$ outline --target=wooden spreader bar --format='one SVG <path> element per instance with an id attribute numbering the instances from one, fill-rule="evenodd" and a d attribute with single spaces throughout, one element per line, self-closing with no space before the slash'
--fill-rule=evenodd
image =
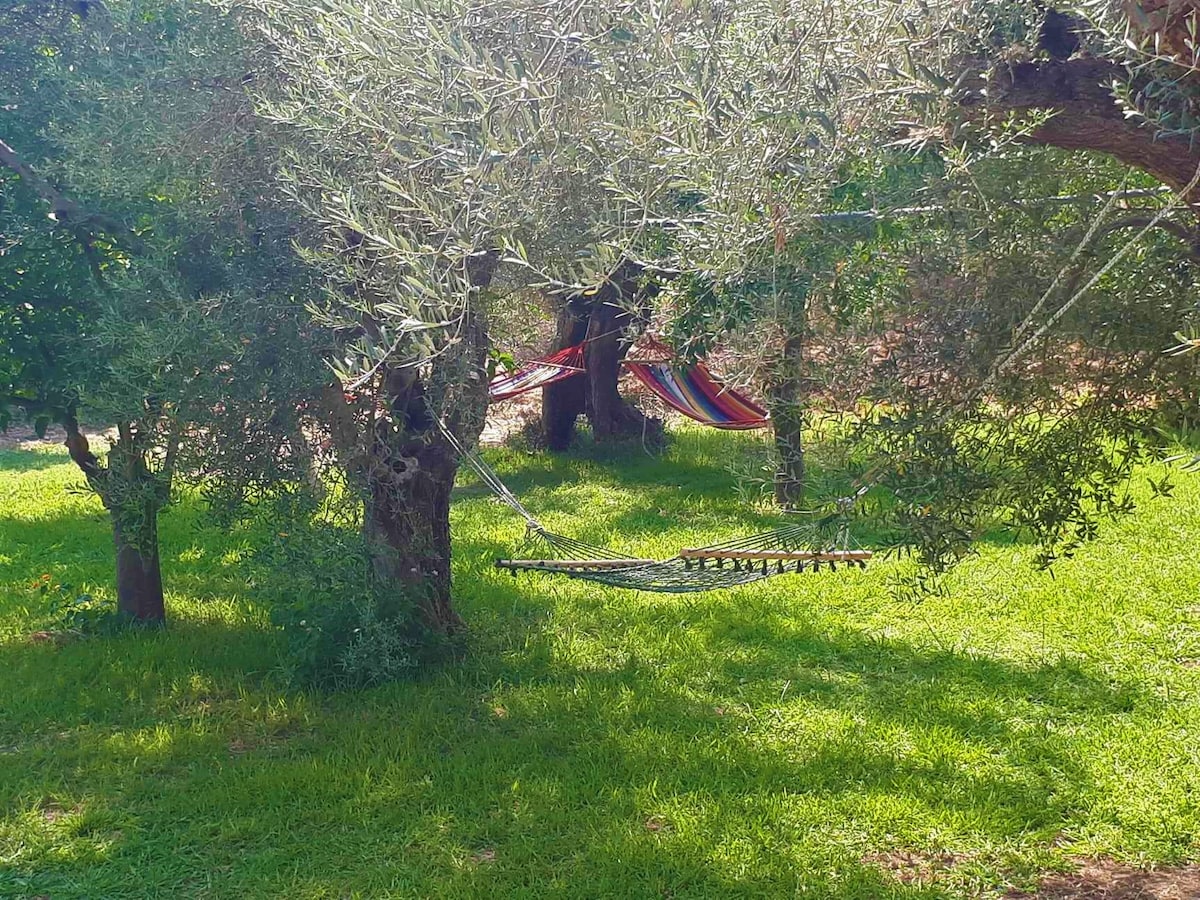
<path id="1" fill-rule="evenodd" d="M 708 565 L 720 570 L 727 563 L 731 563 L 734 571 L 760 571 L 763 576 L 768 575 L 771 565 L 779 575 L 785 572 L 789 563 L 794 564 L 794 571 L 798 573 L 808 570 L 819 571 L 823 563 L 831 570 L 835 570 L 838 563 L 851 567 L 865 568 L 872 555 L 871 551 L 862 550 L 848 551 L 810 551 L 725 550 L 717 548 L 687 548 L 680 551 L 679 556 L 683 561 L 685 568 L 697 568 L 702 570 Z"/>
<path id="2" fill-rule="evenodd" d="M 819 562 L 864 562 L 872 558 L 872 551 L 862 550 L 828 551 L 755 551 L 717 550 L 701 548 L 687 548 L 680 551 L 678 556 L 685 559 L 774 561 Z"/>
<path id="3" fill-rule="evenodd" d="M 558 570 L 577 571 L 617 569 L 654 564 L 659 561 L 651 559 L 626 558 L 628 559 L 571 560 L 554 559 L 536 560 L 500 559 L 494 564 L 498 568 L 513 570 L 535 569 L 542 570 Z"/>

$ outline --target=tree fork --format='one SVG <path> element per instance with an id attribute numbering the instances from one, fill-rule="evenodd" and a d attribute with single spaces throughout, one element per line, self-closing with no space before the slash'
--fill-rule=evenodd
<path id="1" fill-rule="evenodd" d="M 450 503 L 458 463 L 456 452 L 441 434 L 427 400 L 427 387 L 414 367 L 391 367 L 383 373 L 383 389 L 397 433 L 385 428 L 374 435 L 357 435 L 344 397 L 326 395 L 327 405 L 342 414 L 336 424 L 335 441 L 369 447 L 369 452 L 345 454 L 352 471 L 361 465 L 365 471 L 366 498 L 363 531 L 372 568 L 379 582 L 405 590 L 413 601 L 424 627 L 443 636 L 461 631 L 465 624 L 452 605 Z M 448 414 L 447 428 L 472 432 L 458 435 L 464 446 L 475 444 L 486 414 L 487 382 L 484 376 L 487 339 L 483 321 L 468 311 L 461 339 L 470 350 L 469 365 L 477 376 L 455 410 Z M 473 289 L 488 286 L 500 261 L 497 253 L 482 253 L 470 259 L 467 274 Z"/>
<path id="2" fill-rule="evenodd" d="M 608 280 L 591 295 L 577 294 L 567 297 L 560 308 L 554 350 L 565 349 L 587 340 L 584 350 L 585 372 L 575 377 L 555 382 L 543 388 L 542 421 L 549 449 L 562 452 L 571 444 L 578 415 L 587 414 L 595 438 L 599 442 L 643 433 L 649 427 L 659 427 L 621 396 L 618 387 L 621 363 L 633 343 L 623 333 L 628 326 L 644 324 L 648 315 L 647 304 L 655 292 L 655 285 L 639 285 L 641 267 L 628 262 L 620 265 Z"/>

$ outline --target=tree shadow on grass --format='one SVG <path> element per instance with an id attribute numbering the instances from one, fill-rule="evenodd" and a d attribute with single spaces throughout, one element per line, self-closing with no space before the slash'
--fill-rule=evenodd
<path id="1" fill-rule="evenodd" d="M 15 641 L 0 644 L 0 668 L 12 690 L 0 703 L 0 793 L 4 818 L 33 835 L 0 871 L 0 894 L 17 883 L 30 894 L 237 896 L 403 893 L 407 895 L 782 896 L 802 891 L 838 899 L 949 897 L 945 888 L 898 883 L 862 859 L 869 850 L 888 849 L 897 822 L 919 817 L 927 834 L 1004 844 L 1058 831 L 1082 805 L 1091 786 L 1069 727 L 1156 706 L 1140 686 L 1096 675 L 1070 662 L 1030 665 L 939 650 L 800 621 L 743 591 L 722 603 L 705 594 L 682 606 L 568 594 L 557 604 L 525 583 L 489 574 L 494 543 L 477 534 L 457 540 L 455 574 L 467 617 L 475 626 L 471 656 L 417 681 L 371 691 L 314 696 L 285 691 L 272 678 L 273 634 L 248 618 L 184 618 L 164 633 L 88 640 L 58 648 Z M 194 509 L 185 506 L 164 533 L 164 546 L 196 551 L 166 564 L 166 579 L 198 598 L 230 590 L 212 561 L 230 551 L 228 534 L 185 526 Z M 106 522 L 64 518 L 30 524 L 35 540 L 68 531 L 85 541 L 85 556 L 109 553 Z M 81 804 L 80 820 L 24 812 L 61 794 L 61 805 Z M 562 623 L 555 606 L 578 618 Z"/>
<path id="2" fill-rule="evenodd" d="M 755 622 L 752 611 L 727 610 L 721 619 L 698 619 L 685 625 L 705 648 L 706 665 L 684 676 L 634 656 L 586 664 L 567 662 L 536 629 L 520 660 L 484 656 L 432 679 L 365 692 L 291 698 L 249 684 L 243 674 L 256 645 L 241 629 L 213 623 L 154 638 L 61 648 L 0 645 L 0 665 L 26 692 L 27 709 L 58 707 L 55 720 L 7 736 L 0 776 L 14 780 L 6 816 L 45 795 L 82 796 L 100 827 L 62 838 L 73 847 L 106 840 L 104 854 L 26 851 L 8 867 L 40 894 L 83 883 L 104 896 L 145 896 L 165 848 L 186 864 L 157 888 L 183 896 L 211 891 L 215 895 L 314 895 L 323 891 L 384 893 L 387 885 L 404 884 L 408 895 L 781 896 L 803 889 L 830 898 L 949 897 L 937 887 L 899 884 L 862 859 L 867 851 L 886 847 L 896 810 L 924 816 L 951 841 L 964 831 L 998 845 L 1062 826 L 1090 785 L 1067 736 L 1038 723 L 1110 717 L 1153 699 L 1068 664 L 1029 667 L 838 632 Z M 639 627 L 661 627 L 658 611 L 632 614 Z M 72 759 L 67 771 L 47 763 Z"/>

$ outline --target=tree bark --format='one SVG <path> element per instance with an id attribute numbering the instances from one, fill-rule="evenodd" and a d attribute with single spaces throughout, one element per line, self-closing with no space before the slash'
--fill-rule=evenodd
<path id="1" fill-rule="evenodd" d="M 413 442 L 396 453 L 388 466 L 389 476 L 379 472 L 369 479 L 364 530 L 374 574 L 382 583 L 407 592 L 425 626 L 439 634 L 453 633 L 462 627 L 463 622 L 453 607 L 451 596 L 451 541 L 449 517 L 451 495 L 458 463 L 452 450 L 445 442 L 439 440 L 435 442 Z"/>
<path id="2" fill-rule="evenodd" d="M 68 409 L 62 417 L 66 435 L 65 445 L 71 458 L 84 474 L 90 486 L 110 513 L 116 556 L 117 607 L 119 615 L 132 622 L 149 625 L 162 625 L 166 622 L 164 598 L 158 548 L 157 517 L 167 493 L 162 484 L 136 460 L 128 428 L 122 428 L 119 445 L 121 459 L 127 464 L 115 472 L 96 457 L 80 428 L 73 410 Z M 118 498 L 123 494 L 143 492 L 158 499 L 145 502 L 134 521 L 127 509 L 122 508 Z M 123 480 L 122 488 L 114 490 L 115 479 Z"/>
<path id="3" fill-rule="evenodd" d="M 332 386 L 323 394 L 331 433 L 348 473 L 365 488 L 363 530 L 373 574 L 386 591 L 402 591 L 413 605 L 421 622 L 434 633 L 449 635 L 462 629 L 464 624 L 452 603 L 450 509 L 451 495 L 459 462 L 456 450 L 445 437 L 429 404 L 430 385 L 416 367 L 402 366 L 384 370 L 380 396 L 387 409 L 374 411 L 374 431 L 360 432 L 356 414 L 339 385 Z M 441 390 L 454 390 L 453 402 L 444 403 L 444 423 L 464 448 L 476 445 L 486 415 L 487 383 L 484 364 L 488 338 L 483 321 L 467 309 L 456 350 L 439 355 L 433 369 Z M 489 285 L 500 257 L 491 252 L 474 258 L 469 273 L 470 283 L 476 288 Z"/>
<path id="4" fill-rule="evenodd" d="M 1131 166 L 1143 170 L 1177 191 L 1185 190 L 1200 168 L 1200 144 L 1194 145 L 1185 138 L 1158 135 L 1153 127 L 1128 116 L 1112 95 L 1112 83 L 1130 81 L 1129 70 L 1108 60 L 1082 57 L 1061 61 L 1025 62 L 1009 66 L 998 66 L 989 74 L 987 94 L 973 93 L 963 98 L 964 105 L 981 108 L 992 114 L 1035 109 L 1050 110 L 1055 114 L 1025 137 L 1027 142 L 1074 150 L 1086 150 L 1106 153 Z M 1195 190 L 1189 199 L 1197 199 Z"/>
<path id="5" fill-rule="evenodd" d="M 778 461 L 774 484 L 775 500 L 782 509 L 794 509 L 804 501 L 806 482 L 806 472 L 803 440 L 804 416 L 802 371 L 803 353 L 803 335 L 789 334 L 785 339 L 778 367 L 772 384 L 768 386 L 767 398 L 770 411 Z"/>
<path id="6" fill-rule="evenodd" d="M 565 450 L 573 439 L 578 415 L 587 414 L 595 441 L 604 442 L 644 434 L 648 429 L 657 435 L 661 430 L 661 425 L 643 414 L 620 396 L 618 388 L 621 363 L 633 343 L 624 334 L 629 326 L 645 321 L 647 302 L 653 294 L 653 286 L 638 286 L 640 271 L 631 263 L 620 267 L 611 279 L 590 296 L 577 295 L 567 298 L 560 309 L 554 350 L 563 349 L 587 340 L 584 352 L 586 371 L 577 377 L 561 380 L 543 388 L 542 421 L 548 447 L 553 451 Z"/>
<path id="7" fill-rule="evenodd" d="M 120 513 L 111 513 L 116 559 L 118 613 L 122 617 L 139 625 L 164 625 L 166 621 L 165 606 L 158 548 L 157 521 L 157 508 L 146 509 L 146 518 L 132 535 L 128 523 L 122 523 Z"/>
<path id="8" fill-rule="evenodd" d="M 548 448 L 555 452 L 561 452 L 569 447 L 575 435 L 577 418 L 587 410 L 587 397 L 590 393 L 589 376 L 587 372 L 549 384 L 542 389 L 542 424 Z M 580 316 L 567 302 L 559 311 L 554 351 L 577 345 L 584 340 L 588 332 L 588 318 Z"/>

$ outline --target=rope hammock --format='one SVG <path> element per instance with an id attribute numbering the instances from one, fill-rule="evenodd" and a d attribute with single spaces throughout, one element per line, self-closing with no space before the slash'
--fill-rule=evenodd
<path id="1" fill-rule="evenodd" d="M 516 575 L 521 571 L 535 571 L 562 575 L 615 587 L 665 593 L 683 593 L 728 588 L 751 583 L 785 572 L 818 572 L 823 566 L 832 572 L 837 566 L 865 568 L 873 553 L 862 549 L 851 549 L 846 515 L 853 500 L 844 501 L 838 514 L 813 523 L 789 523 L 770 531 L 708 546 L 681 550 L 676 556 L 665 560 L 634 558 L 546 530 L 478 454 L 464 447 L 438 417 L 434 417 L 444 437 L 494 494 L 526 521 L 528 542 L 551 552 L 546 558 L 499 559 L 495 565 Z M 835 540 L 822 546 L 822 535 L 833 529 Z"/>
<path id="2" fill-rule="evenodd" d="M 521 570 L 558 574 L 620 588 L 666 593 L 684 593 L 728 588 L 751 583 L 785 572 L 817 572 L 824 566 L 833 571 L 840 565 L 865 567 L 872 554 L 865 550 L 836 549 L 812 550 L 812 543 L 817 534 L 815 526 L 797 523 L 723 543 L 681 550 L 677 556 L 664 560 L 630 558 L 603 548 L 549 532 L 543 528 L 530 526 L 530 538 L 561 555 L 556 559 L 499 559 L 495 565 L 516 575 Z"/>

